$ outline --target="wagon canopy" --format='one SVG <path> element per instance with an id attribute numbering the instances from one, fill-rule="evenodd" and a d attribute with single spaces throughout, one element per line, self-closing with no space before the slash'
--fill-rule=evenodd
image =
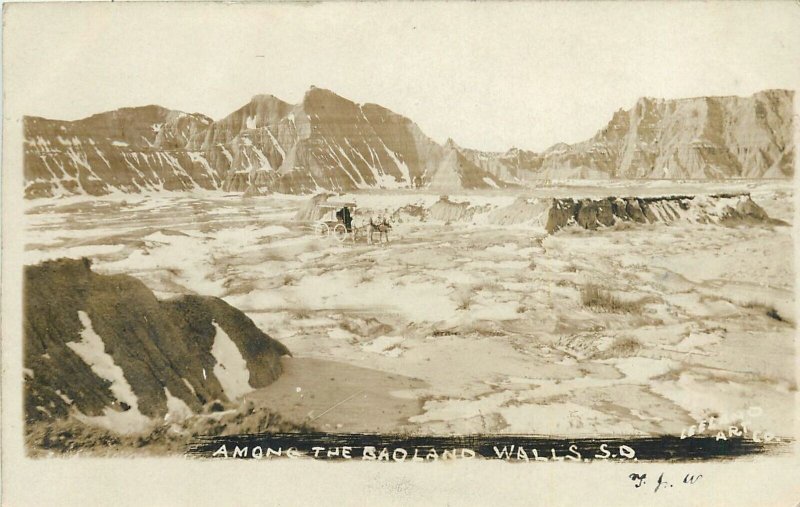
<path id="1" fill-rule="evenodd" d="M 346 207 L 351 209 L 355 209 L 357 207 L 355 202 L 338 202 L 326 201 L 324 202 L 318 203 L 316 207 L 320 209 L 340 209 Z"/>

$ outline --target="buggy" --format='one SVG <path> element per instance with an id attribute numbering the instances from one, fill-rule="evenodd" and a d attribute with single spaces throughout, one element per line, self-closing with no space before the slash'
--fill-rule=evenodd
<path id="1" fill-rule="evenodd" d="M 343 242 L 349 234 L 355 241 L 356 228 L 353 223 L 352 213 L 356 208 L 355 202 L 324 202 L 317 205 L 317 208 L 324 213 L 321 219 L 317 220 L 313 225 L 314 232 L 321 236 L 332 237 L 341 242 Z"/>

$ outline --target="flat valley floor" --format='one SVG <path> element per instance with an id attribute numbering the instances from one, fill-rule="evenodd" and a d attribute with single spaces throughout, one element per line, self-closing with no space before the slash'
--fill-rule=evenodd
<path id="1" fill-rule="evenodd" d="M 573 227 L 548 235 L 537 225 L 501 226 L 470 222 L 434 223 L 399 215 L 387 245 L 344 242 L 315 236 L 293 216 L 308 197 L 257 197 L 176 194 L 153 196 L 135 195 L 29 201 L 26 210 L 26 265 L 57 257 L 91 257 L 95 272 L 136 276 L 163 299 L 187 292 L 220 297 L 246 313 L 263 331 L 285 344 L 294 355 L 284 359 L 285 373 L 274 385 L 245 394 L 245 400 L 270 407 L 288 419 L 337 432 L 404 432 L 422 434 L 506 433 L 580 436 L 677 434 L 709 415 L 735 425 L 749 408 L 750 429 L 792 436 L 795 410 L 793 195 L 792 182 L 726 183 L 723 191 L 748 191 L 770 216 L 790 224 L 730 227 L 686 223 L 631 225 L 591 231 Z M 406 204 L 435 202 L 439 196 L 386 192 L 351 196 L 363 207 L 393 211 Z M 688 193 L 684 186 L 639 189 L 625 187 L 582 189 L 583 194 L 618 195 Z M 488 194 L 455 196 L 450 199 L 501 205 L 512 201 L 515 196 Z M 547 191 L 568 197 L 578 191 L 566 186 Z"/>

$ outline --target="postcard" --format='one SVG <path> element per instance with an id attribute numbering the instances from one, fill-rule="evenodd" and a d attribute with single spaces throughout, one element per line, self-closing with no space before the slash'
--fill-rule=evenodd
<path id="1" fill-rule="evenodd" d="M 3 503 L 9 505 L 302 505 L 794 505 L 798 504 L 795 187 L 800 40 L 798 3 L 323 2 L 319 3 L 71 3 L 5 4 L 3 46 Z"/>

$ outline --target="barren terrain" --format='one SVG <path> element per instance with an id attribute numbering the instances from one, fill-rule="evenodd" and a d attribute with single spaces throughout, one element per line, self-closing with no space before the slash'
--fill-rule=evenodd
<path id="1" fill-rule="evenodd" d="M 163 299 L 187 293 L 220 297 L 248 315 L 261 330 L 286 345 L 294 357 L 284 359 L 284 374 L 273 384 L 243 396 L 290 419 L 329 431 L 436 433 L 515 433 L 561 435 L 678 434 L 704 417 L 715 416 L 730 424 L 740 422 L 743 410 L 759 408 L 751 429 L 789 436 L 793 427 L 794 373 L 794 280 L 791 226 L 773 224 L 728 226 L 681 221 L 652 224 L 623 223 L 590 231 L 572 225 L 551 235 L 535 223 L 501 226 L 482 220 L 422 221 L 407 210 L 430 208 L 440 196 L 398 191 L 342 195 L 364 208 L 393 215 L 394 225 L 388 246 L 316 237 L 295 216 L 308 197 L 280 196 L 246 198 L 205 194 L 114 195 L 31 201 L 26 212 L 26 265 L 57 257 L 90 257 L 97 273 L 133 275 Z M 541 195 L 573 197 L 639 196 L 744 191 L 773 218 L 793 223 L 792 182 L 741 182 L 671 186 L 662 182 L 594 187 L 555 186 L 536 191 Z M 510 205 L 516 196 L 489 191 L 449 197 L 452 201 L 493 208 Z"/>

